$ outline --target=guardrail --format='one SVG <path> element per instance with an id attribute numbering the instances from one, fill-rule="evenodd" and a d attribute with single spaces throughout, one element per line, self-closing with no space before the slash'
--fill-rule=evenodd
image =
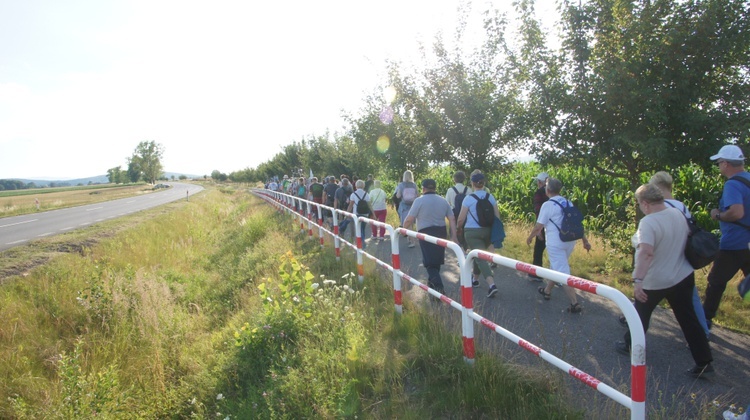
<path id="1" fill-rule="evenodd" d="M 451 241 L 400 228 L 396 228 L 384 223 L 296 197 L 268 190 L 255 189 L 250 191 L 278 207 L 280 211 L 286 211 L 299 218 L 301 231 L 313 236 L 313 215 L 317 215 L 317 224 L 321 246 L 324 246 L 324 232 L 333 236 L 337 261 L 340 259 L 340 247 L 341 243 L 356 249 L 358 279 L 360 283 L 364 282 L 363 256 L 392 272 L 395 310 L 401 315 L 403 294 L 401 280 L 405 279 L 450 307 L 461 312 L 464 361 L 473 365 L 475 356 L 474 335 L 474 321 L 484 326 L 561 370 L 630 410 L 632 419 L 645 419 L 646 371 L 646 355 L 645 334 L 639 317 L 629 299 L 619 291 L 611 287 L 584 279 L 479 250 L 473 250 L 465 256 L 460 246 Z M 626 317 L 631 335 L 631 395 L 627 396 L 594 377 L 480 315 L 473 311 L 472 263 L 474 259 L 480 259 L 533 275 L 589 293 L 595 294 L 613 301 Z M 447 248 L 454 252 L 460 269 L 460 303 L 444 295 L 413 278 L 401 270 L 398 235 L 409 236 Z M 384 227 L 391 238 L 391 264 L 381 261 L 375 256 L 364 251 L 360 223 Z M 353 218 L 356 245 L 349 242 L 339 236 L 339 216 Z M 324 210 L 331 210 L 333 230 L 325 228 L 322 215 Z"/>

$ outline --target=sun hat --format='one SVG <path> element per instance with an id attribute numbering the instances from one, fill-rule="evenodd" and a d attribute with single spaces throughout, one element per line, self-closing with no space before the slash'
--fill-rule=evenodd
<path id="1" fill-rule="evenodd" d="M 745 159 L 744 155 L 742 151 L 738 146 L 734 145 L 725 145 L 720 149 L 719 153 L 710 157 L 710 160 L 715 160 L 722 159 L 736 161 L 741 161 Z"/>
<path id="2" fill-rule="evenodd" d="M 541 182 L 545 182 L 549 176 L 546 172 L 542 172 L 538 174 L 534 179 Z"/>
<path id="3" fill-rule="evenodd" d="M 423 188 L 429 189 L 433 190 L 436 189 L 436 181 L 433 179 L 431 179 L 427 178 L 429 179 L 424 179 L 421 184 Z"/>
<path id="4" fill-rule="evenodd" d="M 485 177 L 483 173 L 477 173 L 472 175 L 471 176 L 471 182 L 477 183 L 485 180 Z"/>

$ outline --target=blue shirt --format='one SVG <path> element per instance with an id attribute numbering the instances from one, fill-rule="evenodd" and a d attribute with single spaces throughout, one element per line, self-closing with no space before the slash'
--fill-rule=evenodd
<path id="1" fill-rule="evenodd" d="M 724 185 L 724 189 L 719 204 L 719 210 L 722 212 L 727 211 L 729 207 L 735 204 L 742 204 L 744 207 L 744 216 L 737 221 L 750 227 L 750 188 L 745 185 L 740 181 L 734 180 L 727 180 Z M 748 243 L 750 243 L 750 230 L 742 226 L 728 222 L 720 221 L 720 229 L 722 233 L 720 244 L 720 249 L 725 250 L 743 250 L 748 249 Z M 743 171 L 736 175 L 744 178 L 750 180 L 750 173 Z"/>

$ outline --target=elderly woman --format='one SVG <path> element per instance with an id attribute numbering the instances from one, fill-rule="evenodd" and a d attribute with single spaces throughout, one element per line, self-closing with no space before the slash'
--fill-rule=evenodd
<path id="1" fill-rule="evenodd" d="M 654 184 L 644 184 L 636 190 L 635 197 L 641 210 L 645 216 L 641 220 L 632 241 L 636 250 L 633 274 L 635 305 L 645 332 L 648 330 L 651 315 L 656 307 L 663 299 L 667 299 L 687 341 L 696 365 L 686 373 L 696 378 L 705 377 L 715 373 L 711 363 L 713 359 L 707 338 L 699 322 L 692 304 L 692 296 L 695 285 L 694 270 L 683 254 L 689 229 L 684 216 L 680 211 L 665 204 L 664 197 L 660 189 Z M 625 335 L 624 340 L 616 343 L 617 352 L 629 355 L 631 339 L 629 330 Z"/>
<path id="2" fill-rule="evenodd" d="M 499 218 L 499 213 L 496 200 L 489 192 L 485 190 L 485 176 L 480 170 L 474 170 L 470 177 L 472 185 L 473 193 L 464 198 L 458 218 L 457 227 L 463 227 L 463 235 L 468 249 L 472 249 L 489 250 L 491 243 L 491 233 L 492 227 L 482 226 L 479 223 L 479 216 L 477 212 L 477 204 L 479 199 L 484 199 L 489 195 L 489 201 L 493 206 L 495 217 Z M 497 294 L 498 290 L 494 282 L 493 274 L 487 261 L 474 259 L 472 285 L 474 287 L 478 287 L 480 273 L 488 284 L 488 292 L 487 297 L 492 298 Z"/>

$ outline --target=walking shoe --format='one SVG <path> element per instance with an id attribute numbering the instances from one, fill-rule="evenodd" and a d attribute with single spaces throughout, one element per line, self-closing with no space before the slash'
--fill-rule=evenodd
<path id="1" fill-rule="evenodd" d="M 492 262 L 488 265 L 490 265 L 490 267 L 494 269 L 495 268 L 497 268 L 497 264 L 494 262 Z"/>
<path id="2" fill-rule="evenodd" d="M 571 304 L 567 309 L 566 308 L 567 312 L 574 314 L 580 313 L 582 310 L 582 305 L 581 307 L 580 303 L 573 303 L 575 304 Z"/>
<path id="3" fill-rule="evenodd" d="M 713 377 L 715 373 L 713 366 L 710 363 L 704 366 L 700 366 L 696 365 L 691 369 L 687 371 L 687 374 L 695 378 L 701 379 L 711 377 Z"/>
<path id="4" fill-rule="evenodd" d="M 626 328 L 628 328 L 628 323 L 624 315 L 618 318 L 618 323 L 619 321 L 620 325 Z"/>
<path id="5" fill-rule="evenodd" d="M 472 287 L 475 288 L 479 287 L 480 284 L 478 280 L 472 280 Z"/>
<path id="6" fill-rule="evenodd" d="M 529 275 L 531 274 L 527 275 L 527 280 L 531 282 L 541 282 L 544 280 L 540 277 L 535 275 Z"/>
<path id="7" fill-rule="evenodd" d="M 618 353 L 628 356 L 630 356 L 630 346 L 624 341 L 617 341 L 615 344 L 615 348 Z"/>
<path id="8" fill-rule="evenodd" d="M 487 298 L 491 298 L 495 296 L 498 292 L 498 290 L 497 286 L 493 284 L 489 289 L 488 291 Z"/>

